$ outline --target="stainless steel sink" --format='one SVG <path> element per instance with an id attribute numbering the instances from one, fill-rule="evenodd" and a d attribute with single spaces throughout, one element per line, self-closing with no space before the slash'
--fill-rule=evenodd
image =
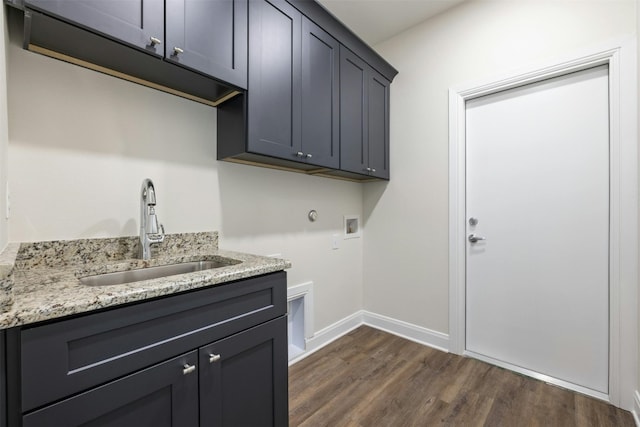
<path id="1" fill-rule="evenodd" d="M 80 278 L 80 283 L 87 286 L 104 286 L 122 284 L 159 278 L 166 277 L 199 271 L 223 267 L 235 264 L 235 260 L 206 260 L 202 261 L 187 262 L 136 269 L 90 276 Z"/>

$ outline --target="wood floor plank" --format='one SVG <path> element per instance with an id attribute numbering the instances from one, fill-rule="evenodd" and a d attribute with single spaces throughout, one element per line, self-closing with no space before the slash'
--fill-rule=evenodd
<path id="1" fill-rule="evenodd" d="M 363 326 L 351 332 L 290 367 L 289 378 L 290 406 L 290 427 L 377 427 L 411 427 L 439 425 L 456 426 L 635 426 L 631 414 L 599 400 L 579 394 L 476 360 L 446 353 L 409 341 L 373 328 Z"/>

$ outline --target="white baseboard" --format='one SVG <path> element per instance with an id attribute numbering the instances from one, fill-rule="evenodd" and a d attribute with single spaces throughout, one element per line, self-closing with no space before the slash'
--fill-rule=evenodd
<path id="1" fill-rule="evenodd" d="M 631 411 L 635 421 L 636 425 L 636 426 L 640 427 L 640 393 L 637 389 L 634 394 L 634 403 L 633 410 Z"/>
<path id="2" fill-rule="evenodd" d="M 339 338 L 362 325 L 366 325 L 436 349 L 446 352 L 448 352 L 449 340 L 448 335 L 402 321 L 394 319 L 381 315 L 361 310 L 319 331 L 311 338 L 306 341 L 306 350 L 301 354 L 295 358 L 289 361 L 289 367 L 310 355 Z"/>
<path id="3" fill-rule="evenodd" d="M 289 366 L 303 359 L 327 345 L 358 327 L 362 325 L 362 312 L 357 312 L 317 332 L 310 338 L 306 340 L 306 347 L 305 351 L 294 359 L 289 360 Z"/>
<path id="4" fill-rule="evenodd" d="M 446 352 L 448 352 L 449 344 L 449 335 L 435 331 L 406 322 L 398 320 L 385 316 L 374 313 L 363 311 L 363 324 L 382 330 L 409 340 Z"/>

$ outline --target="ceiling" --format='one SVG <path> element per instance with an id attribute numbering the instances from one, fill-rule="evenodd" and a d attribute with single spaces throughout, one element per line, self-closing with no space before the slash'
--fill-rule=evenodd
<path id="1" fill-rule="evenodd" d="M 368 44 L 374 45 L 395 35 L 435 15 L 460 3 L 465 0 L 317 0 Z"/>

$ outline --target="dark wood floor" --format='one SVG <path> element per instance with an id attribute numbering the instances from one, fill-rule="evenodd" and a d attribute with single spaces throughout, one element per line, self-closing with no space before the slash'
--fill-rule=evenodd
<path id="1" fill-rule="evenodd" d="M 362 326 L 292 366 L 289 373 L 290 426 L 367 426 L 421 426 L 444 425 L 478 426 L 635 426 L 632 415 L 596 399 L 572 392 L 475 360 L 441 352 L 372 328 Z"/>

